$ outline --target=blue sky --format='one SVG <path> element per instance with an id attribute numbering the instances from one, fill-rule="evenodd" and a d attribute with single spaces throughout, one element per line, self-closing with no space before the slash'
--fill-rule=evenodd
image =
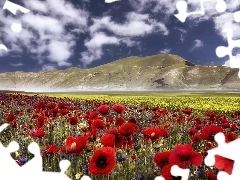
<path id="1" fill-rule="evenodd" d="M 17 4 L 30 10 L 29 14 L 19 12 L 15 15 L 6 9 L 0 11 L 0 44 L 4 44 L 8 49 L 7 51 L 0 49 L 0 72 L 24 71 L 29 72 L 44 71 L 54 69 L 65 69 L 70 67 L 89 68 L 108 63 L 118 59 L 133 56 L 146 56 L 164 53 L 169 53 L 178 55 L 198 65 L 210 64 L 217 65 L 224 65 L 229 57 L 220 58 L 216 56 L 215 49 L 219 46 L 227 46 L 226 34 L 221 31 L 227 27 L 233 28 L 233 39 L 240 39 L 240 23 L 236 23 L 233 18 L 233 13 L 240 10 L 240 0 L 226 0 L 227 6 L 227 10 L 223 13 L 217 12 L 215 7 L 217 0 L 204 0 L 205 15 L 190 15 L 183 24 L 173 15 L 178 13 L 176 6 L 177 0 L 121 0 L 111 3 L 107 3 L 103 0 L 70 0 L 66 1 L 62 0 L 12 0 L 11 2 Z M 189 6 L 188 12 L 200 11 L 200 0 L 187 0 Z M 22 31 L 18 33 L 11 30 L 11 25 L 14 21 L 22 24 Z M 234 56 L 240 53 L 239 49 L 235 48 L 232 50 Z M 5 1 L 0 1 L 0 7 L 3 7 Z"/>

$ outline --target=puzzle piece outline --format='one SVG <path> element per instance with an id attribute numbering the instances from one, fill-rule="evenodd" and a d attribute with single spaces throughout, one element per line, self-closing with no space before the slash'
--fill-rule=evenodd
<path id="1" fill-rule="evenodd" d="M 12 158 L 10 154 L 10 153 L 15 152 L 19 149 L 19 144 L 15 141 L 13 141 L 5 148 L 1 142 L 0 141 L 0 145 L 1 157 L 2 155 L 0 166 L 1 172 L 1 176 L 5 178 L 10 179 L 19 178 L 19 175 L 23 174 L 25 180 L 31 180 L 33 177 L 33 173 L 35 177 L 48 179 L 57 178 L 60 180 L 71 180 L 65 173 L 65 172 L 68 168 L 70 165 L 70 161 L 66 160 L 61 160 L 59 163 L 59 167 L 60 165 L 61 172 L 44 172 L 42 169 L 42 157 L 41 157 L 39 145 L 35 142 L 33 142 L 29 144 L 28 149 L 33 155 L 34 153 L 34 158 L 32 159 L 23 166 L 19 166 Z M 0 132 L 2 132 L 5 128 L 9 126 L 9 124 L 5 123 L 0 126 Z"/>
<path id="2" fill-rule="evenodd" d="M 238 58 L 235 56 L 233 56 L 232 50 L 236 47 L 240 47 L 240 40 L 234 40 L 232 39 L 233 35 L 233 30 L 229 28 L 225 28 L 223 31 L 223 33 L 227 33 L 227 37 L 228 45 L 227 47 L 223 46 L 218 46 L 215 51 L 216 55 L 221 58 L 222 57 L 224 57 L 228 55 L 229 57 L 230 68 L 239 68 L 238 76 L 240 79 L 240 61 L 239 63 L 240 58 Z M 203 2 L 208 0 L 200 0 L 201 8 L 201 10 L 199 11 L 191 12 L 187 12 L 187 3 L 185 0 L 181 0 L 176 3 L 176 7 L 178 11 L 178 14 L 173 15 L 181 21 L 181 22 L 185 22 L 187 17 L 194 14 L 201 14 L 201 15 L 205 14 L 205 11 Z M 215 7 L 218 12 L 225 12 L 227 8 L 226 3 L 224 0 L 217 0 L 217 3 Z M 240 22 L 240 11 L 236 11 L 233 15 L 234 21 L 236 22 Z"/>
<path id="3" fill-rule="evenodd" d="M 201 9 L 200 11 L 188 12 L 186 11 L 188 10 L 187 3 L 185 0 L 181 0 L 176 3 L 176 7 L 178 11 L 178 14 L 175 14 L 174 16 L 183 23 L 185 22 L 188 16 L 198 14 L 203 15 L 205 14 L 204 1 L 209 1 L 207 0 L 200 0 Z M 218 12 L 225 12 L 227 8 L 226 6 L 226 2 L 223 0 L 217 0 L 216 6 L 215 7 Z"/>
<path id="4" fill-rule="evenodd" d="M 218 143 L 218 146 L 212 149 L 208 150 L 208 154 L 205 158 L 204 161 L 207 166 L 213 166 L 215 162 L 215 155 L 219 155 L 228 159 L 230 159 L 234 161 L 234 163 L 232 173 L 231 175 L 223 171 L 218 172 L 217 176 L 218 180 L 226 180 L 226 178 L 229 180 L 236 180 L 236 178 L 239 179 L 240 175 L 239 171 L 240 163 L 240 155 L 238 151 L 238 150 L 240 147 L 240 140 L 239 138 L 233 141 L 226 143 L 225 140 L 225 136 L 222 132 L 218 133 L 214 136 L 215 141 Z"/>
<path id="5" fill-rule="evenodd" d="M 6 9 L 8 10 L 15 15 L 16 15 L 17 10 L 18 10 L 25 14 L 29 12 L 30 12 L 30 10 L 21 6 L 11 2 L 7 0 L 6 0 L 2 9 L 4 10 Z M 11 26 L 12 31 L 14 31 L 16 33 L 20 33 L 22 30 L 22 25 L 19 23 L 13 23 Z M 8 51 L 8 49 L 4 44 L 0 44 L 0 49 L 2 49 L 6 51 Z"/>
<path id="6" fill-rule="evenodd" d="M 229 56 L 229 60 L 228 60 L 230 64 L 230 68 L 237 68 L 239 69 L 238 76 L 240 79 L 240 58 L 238 58 L 235 56 L 233 56 L 232 50 L 237 47 L 239 47 L 240 49 L 240 39 L 236 40 L 233 40 L 233 30 L 230 28 L 224 28 L 222 32 L 227 34 L 227 38 L 228 46 L 218 46 L 215 51 L 217 56 L 220 58 L 227 56 Z M 240 22 L 240 11 L 236 11 L 233 16 L 235 22 Z"/>

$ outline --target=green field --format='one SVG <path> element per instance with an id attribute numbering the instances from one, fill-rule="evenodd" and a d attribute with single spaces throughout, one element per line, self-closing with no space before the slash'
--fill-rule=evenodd
<path id="1" fill-rule="evenodd" d="M 22 144 L 18 152 L 11 155 L 21 165 L 33 157 L 26 149 L 30 142 L 34 141 L 39 144 L 43 157 L 43 166 L 45 171 L 59 172 L 59 160 L 68 159 L 72 164 L 65 173 L 74 180 L 86 173 L 94 180 L 124 180 L 128 179 L 139 180 L 136 176 L 140 174 L 147 180 L 168 172 L 168 168 L 177 162 L 190 169 L 190 180 L 207 180 L 211 171 L 211 176 L 216 176 L 216 170 L 224 170 L 228 172 L 231 170 L 231 163 L 226 160 L 230 168 L 225 169 L 217 165 L 213 167 L 206 166 L 203 161 L 206 155 L 207 150 L 216 146 L 212 136 L 223 131 L 228 141 L 232 141 L 240 137 L 239 125 L 240 105 L 240 92 L 218 91 L 191 91 L 185 92 L 181 91 L 141 92 L 102 92 L 81 92 L 42 93 L 4 92 L 0 93 L 0 104 L 2 111 L 0 115 L 1 123 L 9 122 L 11 126 L 1 134 L 1 141 L 6 147 L 13 139 Z M 113 150 L 111 156 L 104 156 L 104 161 L 108 168 L 104 177 L 101 173 L 105 167 L 98 164 L 100 156 L 94 161 L 97 150 L 103 151 L 105 147 Z M 170 153 L 166 164 L 162 167 L 154 161 L 155 156 L 161 155 L 166 152 Z M 114 106 L 120 108 L 121 112 L 114 110 Z M 186 148 L 189 155 L 186 160 L 186 152 Z M 193 157 L 198 156 L 197 162 Z M 91 162 L 92 166 L 85 167 Z M 104 112 L 107 105 L 107 114 Z M 110 157 L 111 163 L 106 159 Z M 121 143 L 119 147 L 114 145 Z M 179 155 L 180 159 L 174 158 Z M 193 149 L 189 150 L 190 145 Z M 50 145 L 52 149 L 50 154 Z M 170 154 L 174 155 L 172 159 Z"/>
<path id="2" fill-rule="evenodd" d="M 131 91 L 113 92 L 109 92 L 97 91 L 93 92 L 71 92 L 45 93 L 37 93 L 41 96 L 46 96 L 62 98 L 78 99 L 87 100 L 95 100 L 103 102 L 122 103 L 127 104 L 132 106 L 143 107 L 156 107 L 169 109 L 180 108 L 192 109 L 197 114 L 203 114 L 208 110 L 212 110 L 218 113 L 224 113 L 229 114 L 240 109 L 240 91 L 184 91 L 152 91 L 150 92 L 142 91 L 135 92 Z"/>

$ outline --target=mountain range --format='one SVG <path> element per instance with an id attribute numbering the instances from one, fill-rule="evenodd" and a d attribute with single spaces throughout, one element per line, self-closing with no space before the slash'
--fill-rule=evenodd
<path id="1" fill-rule="evenodd" d="M 200 65 L 196 65 L 176 55 L 170 54 L 160 54 L 156 55 L 143 57 L 134 56 L 114 61 L 110 63 L 98 66 L 94 68 L 84 69 L 73 67 L 63 70 L 53 70 L 41 72 L 20 72 L 22 71 L 12 72 L 0 73 L 0 90 L 13 90 L 33 92 L 40 92 L 51 91 L 55 92 L 62 91 L 93 91 L 97 90 L 110 91 L 124 91 L 128 90 L 133 91 L 168 90 L 191 90 L 196 89 L 209 90 L 213 89 L 220 90 L 227 89 L 236 90 L 240 89 L 240 80 L 238 76 L 238 69 L 231 68 L 224 66 Z"/>

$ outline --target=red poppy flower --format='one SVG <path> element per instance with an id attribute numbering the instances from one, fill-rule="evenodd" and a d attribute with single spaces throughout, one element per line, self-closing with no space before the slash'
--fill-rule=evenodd
<path id="1" fill-rule="evenodd" d="M 73 116 L 74 117 L 70 117 L 69 116 L 68 121 L 71 125 L 77 125 L 79 121 L 78 118 Z"/>
<path id="2" fill-rule="evenodd" d="M 159 116 L 157 117 L 163 116 L 168 114 L 168 110 L 164 109 L 163 110 L 159 109 L 155 111 L 155 115 Z"/>
<path id="3" fill-rule="evenodd" d="M 7 115 L 6 120 L 8 122 L 12 122 L 15 118 L 14 114 L 12 113 L 11 113 Z"/>
<path id="4" fill-rule="evenodd" d="M 47 154 L 53 154 L 57 152 L 58 152 L 58 147 L 55 143 L 54 145 L 47 145 L 45 148 L 46 155 Z"/>
<path id="5" fill-rule="evenodd" d="M 201 130 L 202 129 L 202 125 L 200 124 L 196 124 L 195 127 L 197 130 Z"/>
<path id="6" fill-rule="evenodd" d="M 160 108 L 158 107 L 154 107 L 153 106 L 152 111 L 155 111 Z"/>
<path id="7" fill-rule="evenodd" d="M 185 118 L 183 117 L 178 117 L 177 120 L 178 123 L 181 123 L 185 121 Z"/>
<path id="8" fill-rule="evenodd" d="M 52 109 L 54 109 L 56 107 L 56 103 L 52 102 L 51 102 L 47 104 L 47 108 Z"/>
<path id="9" fill-rule="evenodd" d="M 136 154 L 134 154 L 130 156 L 132 160 L 136 160 L 137 158 Z"/>
<path id="10" fill-rule="evenodd" d="M 37 130 L 36 130 L 33 136 L 35 137 L 42 138 L 45 134 L 44 130 L 41 128 Z"/>
<path id="11" fill-rule="evenodd" d="M 212 172 L 208 170 L 207 169 L 206 173 L 208 180 L 217 180 L 217 175 Z"/>
<path id="12" fill-rule="evenodd" d="M 92 130 L 90 131 L 89 131 L 86 133 L 88 137 L 88 140 L 94 142 L 92 141 L 96 141 L 97 135 L 97 131 L 96 130 Z"/>
<path id="13" fill-rule="evenodd" d="M 90 120 L 98 118 L 98 113 L 95 111 L 90 111 L 89 113 L 88 111 L 86 118 L 90 119 Z"/>
<path id="14" fill-rule="evenodd" d="M 152 127 L 148 128 L 147 128 L 142 131 L 142 135 L 143 134 L 146 141 L 148 144 L 148 140 L 151 139 L 152 143 L 153 142 L 157 141 L 160 137 L 165 137 L 169 135 L 167 131 L 163 129 Z"/>
<path id="15" fill-rule="evenodd" d="M 171 170 L 172 166 L 177 165 L 181 168 L 184 169 L 186 169 L 185 165 L 180 163 L 176 163 L 172 164 L 173 163 L 169 164 L 163 167 L 162 172 L 162 176 L 163 176 L 165 180 L 181 180 L 182 178 L 183 177 L 179 176 L 176 177 L 171 174 Z"/>
<path id="16" fill-rule="evenodd" d="M 115 147 L 118 148 L 122 147 L 123 146 L 125 142 L 125 138 L 115 129 L 112 130 L 107 133 L 113 134 L 115 137 Z"/>
<path id="17" fill-rule="evenodd" d="M 171 153 L 170 151 L 164 151 L 166 152 L 162 152 L 155 154 L 154 159 L 154 161 L 159 168 L 163 168 L 164 166 L 169 164 L 169 157 Z"/>
<path id="18" fill-rule="evenodd" d="M 206 112 L 206 115 L 211 117 L 216 115 L 215 114 L 213 111 L 209 110 Z"/>
<path id="19" fill-rule="evenodd" d="M 127 123 L 124 124 L 119 127 L 119 133 L 124 136 L 127 137 L 131 135 L 132 135 L 132 132 L 133 134 L 135 124 L 127 122 Z"/>
<path id="20" fill-rule="evenodd" d="M 105 134 L 105 135 L 101 137 L 101 143 L 105 146 L 114 147 L 115 142 L 115 138 L 116 138 L 113 134 L 107 133 L 109 134 Z"/>
<path id="21" fill-rule="evenodd" d="M 102 105 L 97 108 L 97 109 L 99 112 L 100 113 L 104 115 L 108 114 L 109 108 L 109 106 L 105 104 L 106 105 Z"/>
<path id="22" fill-rule="evenodd" d="M 169 162 L 172 163 L 183 163 L 188 164 L 186 165 L 192 164 L 196 166 L 200 166 L 202 163 L 203 159 L 202 154 L 194 151 L 192 146 L 190 145 L 192 144 L 186 144 L 184 145 L 180 144 L 176 146 L 176 147 L 172 152 L 169 157 Z"/>
<path id="23" fill-rule="evenodd" d="M 65 109 L 61 109 L 60 108 L 59 113 L 63 115 L 67 115 L 69 112 L 69 110 Z"/>
<path id="24" fill-rule="evenodd" d="M 192 110 L 184 109 L 181 111 L 185 114 L 190 115 L 192 112 Z"/>
<path id="25" fill-rule="evenodd" d="M 200 135 L 193 135 L 191 139 L 193 143 L 201 141 L 202 139 Z"/>
<path id="26" fill-rule="evenodd" d="M 226 172 L 231 175 L 234 163 L 234 161 L 230 159 L 228 159 L 224 157 L 217 155 L 215 155 L 215 163 L 214 165 L 217 169 L 222 170 Z"/>
<path id="27" fill-rule="evenodd" d="M 105 176 L 109 175 L 114 168 L 116 164 L 116 160 L 114 148 L 110 147 L 102 147 L 104 148 L 97 149 L 94 153 L 90 161 L 89 162 L 89 172 L 94 175 L 100 175 Z"/>
<path id="28" fill-rule="evenodd" d="M 226 122 L 222 124 L 222 127 L 226 129 L 226 128 L 230 128 L 230 126 L 231 126 L 229 122 Z"/>
<path id="29" fill-rule="evenodd" d="M 62 109 L 61 110 L 65 108 L 66 106 L 67 105 L 63 102 L 59 102 L 61 103 L 58 103 L 57 107 L 58 105 L 58 109 Z"/>
<path id="30" fill-rule="evenodd" d="M 234 131 L 238 129 L 236 124 L 231 124 L 230 131 Z"/>
<path id="31" fill-rule="evenodd" d="M 41 109 L 42 107 L 42 109 L 45 108 L 45 102 L 43 101 L 39 101 L 41 102 L 38 102 L 36 106 L 38 106 L 36 107 Z"/>
<path id="32" fill-rule="evenodd" d="M 196 134 L 197 133 L 197 129 L 193 128 L 190 128 L 188 132 L 189 135 L 192 136 Z"/>
<path id="33" fill-rule="evenodd" d="M 225 136 L 226 142 L 230 142 L 236 140 L 238 138 L 236 134 L 232 132 L 225 134 Z"/>
<path id="34" fill-rule="evenodd" d="M 220 127 L 216 125 L 210 125 L 206 126 L 206 127 L 202 129 L 201 134 L 202 139 L 212 141 L 214 141 L 214 137 L 217 133 L 222 132 L 223 132 L 223 129 Z"/>
<path id="35" fill-rule="evenodd" d="M 52 111 L 50 110 L 44 110 L 43 114 L 48 117 L 52 116 Z"/>
<path id="36" fill-rule="evenodd" d="M 43 126 L 45 122 L 45 117 L 41 115 L 40 115 L 37 120 L 37 121 L 36 125 L 38 129 L 43 127 Z"/>
<path id="37" fill-rule="evenodd" d="M 122 126 L 120 125 L 124 124 L 125 121 L 124 118 L 120 117 L 117 117 L 115 120 L 115 125 L 118 126 Z"/>
<path id="38" fill-rule="evenodd" d="M 65 143 L 62 149 L 62 152 L 69 153 L 80 153 L 86 148 L 87 144 L 87 137 L 85 136 L 81 136 L 76 138 L 72 136 L 68 136 L 68 137 L 65 141 Z"/>
<path id="39" fill-rule="evenodd" d="M 133 117 L 132 117 L 127 121 L 135 124 L 137 123 L 137 122 L 135 118 Z"/>
<path id="40" fill-rule="evenodd" d="M 111 124 L 113 121 L 113 117 L 112 116 L 108 116 L 106 119 L 106 122 L 109 122 Z"/>
<path id="41" fill-rule="evenodd" d="M 14 120 L 11 122 L 11 126 L 14 128 L 18 127 L 17 126 L 17 122 L 18 121 Z"/>
<path id="42" fill-rule="evenodd" d="M 54 116 L 60 111 L 56 108 L 55 108 L 51 110 L 53 111 L 52 112 Z"/>
<path id="43" fill-rule="evenodd" d="M 41 116 L 38 116 L 37 121 L 41 123 L 44 123 L 45 121 L 45 117 L 43 115 L 39 115 Z"/>
<path id="44" fill-rule="evenodd" d="M 100 129 L 104 129 L 105 125 L 104 127 L 104 121 L 101 119 L 97 119 L 93 120 L 93 122 L 91 124 L 91 129 L 93 130 Z"/>
<path id="45" fill-rule="evenodd" d="M 112 110 L 115 111 L 115 112 L 120 114 L 124 113 L 125 109 L 125 106 L 121 104 L 115 104 L 112 106 Z"/>

